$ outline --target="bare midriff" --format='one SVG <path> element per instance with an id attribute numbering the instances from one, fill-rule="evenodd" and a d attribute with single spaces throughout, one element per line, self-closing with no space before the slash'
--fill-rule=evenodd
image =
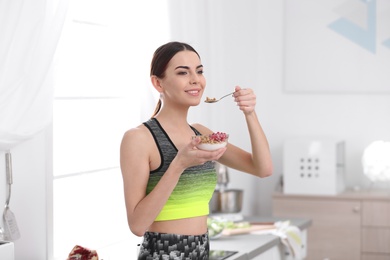
<path id="1" fill-rule="evenodd" d="M 159 221 L 153 222 L 153 224 L 149 227 L 148 231 L 150 232 L 167 233 L 185 235 L 199 235 L 207 233 L 207 216 L 202 216 L 198 217 L 188 218 L 175 220 Z"/>

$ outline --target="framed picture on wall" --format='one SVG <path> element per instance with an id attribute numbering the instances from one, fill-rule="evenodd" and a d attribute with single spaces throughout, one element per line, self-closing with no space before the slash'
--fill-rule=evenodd
<path id="1" fill-rule="evenodd" d="M 342 93 L 390 93 L 390 0 L 285 0 L 285 36 L 284 87 L 287 92 Z"/>

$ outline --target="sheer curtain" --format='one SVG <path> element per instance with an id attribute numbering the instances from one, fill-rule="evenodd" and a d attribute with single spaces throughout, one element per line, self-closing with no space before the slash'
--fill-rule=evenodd
<path id="1" fill-rule="evenodd" d="M 67 0 L 0 0 L 0 33 L 1 37 L 0 44 L 0 150 L 8 150 L 23 141 L 32 137 L 50 124 L 52 117 L 52 86 L 51 67 L 55 50 L 59 39 L 66 12 Z"/>

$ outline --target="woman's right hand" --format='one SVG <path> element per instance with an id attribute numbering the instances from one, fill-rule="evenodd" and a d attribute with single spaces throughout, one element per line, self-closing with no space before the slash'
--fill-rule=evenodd
<path id="1" fill-rule="evenodd" d="M 216 161 L 223 155 L 227 148 L 225 147 L 218 149 L 214 151 L 209 151 L 201 150 L 196 147 L 200 142 L 200 136 L 192 139 L 190 143 L 186 146 L 179 150 L 177 154 L 172 163 L 178 164 L 183 170 L 190 167 L 203 164 L 208 161 Z"/>

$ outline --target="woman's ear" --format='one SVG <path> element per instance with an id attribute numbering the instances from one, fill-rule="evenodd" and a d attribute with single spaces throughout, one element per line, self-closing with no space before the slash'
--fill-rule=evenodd
<path id="1" fill-rule="evenodd" d="M 151 81 L 155 89 L 160 93 L 164 92 L 163 91 L 163 88 L 161 84 L 161 81 L 157 76 L 153 75 L 151 77 Z"/>

